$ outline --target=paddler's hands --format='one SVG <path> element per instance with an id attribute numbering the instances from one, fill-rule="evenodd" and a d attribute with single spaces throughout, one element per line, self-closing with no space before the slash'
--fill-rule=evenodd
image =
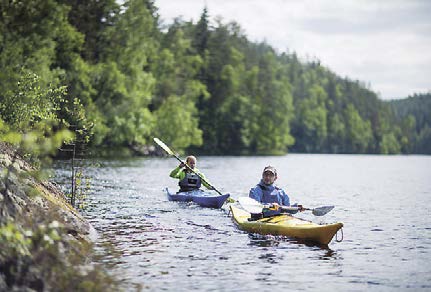
<path id="1" fill-rule="evenodd" d="M 280 206 L 278 203 L 271 203 L 270 206 L 270 208 L 272 208 L 276 210 L 278 210 Z"/>
<path id="2" fill-rule="evenodd" d="M 297 209 L 301 212 L 303 212 L 305 210 L 302 205 L 298 205 L 296 206 L 300 209 Z"/>
<path id="3" fill-rule="evenodd" d="M 183 162 L 181 162 L 179 166 L 181 168 L 183 168 L 187 165 Z"/>

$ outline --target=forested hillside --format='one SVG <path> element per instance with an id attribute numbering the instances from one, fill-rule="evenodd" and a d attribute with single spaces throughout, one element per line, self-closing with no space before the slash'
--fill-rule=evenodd
<path id="1" fill-rule="evenodd" d="M 410 134 L 410 139 L 414 142 L 409 145 L 411 148 L 407 151 L 411 153 L 431 154 L 431 93 L 426 94 L 416 94 L 405 99 L 399 100 L 391 100 L 389 103 L 397 118 L 397 123 L 408 123 L 412 131 Z"/>
<path id="2" fill-rule="evenodd" d="M 209 24 L 210 14 L 205 8 L 198 22 L 194 23 L 179 19 L 167 27 L 161 25 L 157 9 L 151 0 L 128 0 L 121 6 L 114 0 L 22 0 L 24 1 L 1 1 L 0 36 L 0 126 L 0 131 L 11 130 L 25 132 L 41 122 L 51 120 L 53 129 L 68 128 L 78 134 L 78 141 L 84 141 L 95 149 L 141 148 L 152 143 L 151 137 L 157 136 L 178 151 L 186 150 L 208 154 L 283 154 L 288 152 L 339 153 L 402 153 L 425 152 L 422 145 L 429 130 L 418 131 L 416 122 L 408 115 L 393 115 L 394 106 L 380 100 L 376 94 L 358 81 L 342 78 L 319 64 L 317 60 L 300 60 L 294 52 L 277 52 L 268 44 L 250 42 L 238 24 L 216 20 L 214 25 Z"/>

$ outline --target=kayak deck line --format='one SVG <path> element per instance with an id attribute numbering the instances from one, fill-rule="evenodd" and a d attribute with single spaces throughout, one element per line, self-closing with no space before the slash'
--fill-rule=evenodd
<path id="1" fill-rule="evenodd" d="M 230 209 L 234 222 L 238 225 L 239 229 L 249 232 L 267 235 L 281 235 L 295 238 L 307 241 L 312 241 L 324 245 L 328 245 L 338 230 L 343 227 L 343 223 L 338 222 L 338 223 L 327 224 L 321 225 L 286 214 L 278 215 L 273 217 L 260 219 L 252 221 L 247 220 L 252 217 L 250 213 L 232 205 L 231 204 Z"/>
<path id="2" fill-rule="evenodd" d="M 271 217 L 264 217 L 258 220 L 261 222 L 270 223 L 276 224 L 285 220 L 284 216 L 289 216 L 296 219 L 310 223 L 312 223 L 312 221 L 304 219 L 297 218 L 287 213 L 280 213 L 282 214 L 275 215 Z M 250 221 L 258 221 L 256 220 L 247 220 Z M 274 220 L 278 218 L 279 219 L 278 221 Z"/>

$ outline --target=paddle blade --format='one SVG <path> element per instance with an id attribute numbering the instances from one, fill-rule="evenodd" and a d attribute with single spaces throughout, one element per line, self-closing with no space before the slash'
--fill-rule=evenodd
<path id="1" fill-rule="evenodd" d="M 313 209 L 312 212 L 313 215 L 318 216 L 323 216 L 327 214 L 329 212 L 335 207 L 333 206 L 321 206 L 323 207 L 318 207 Z"/>
<path id="2" fill-rule="evenodd" d="M 154 139 L 153 137 L 154 142 L 156 143 L 170 155 L 174 155 L 174 154 L 168 146 L 163 142 L 159 139 L 155 137 Z"/>
<path id="3" fill-rule="evenodd" d="M 235 203 L 236 202 L 233 198 L 229 197 L 226 201 L 228 203 Z"/>
<path id="4" fill-rule="evenodd" d="M 249 197 L 240 197 L 239 196 L 238 201 L 243 208 L 248 212 L 253 214 L 262 213 L 262 210 L 264 206 L 255 200 Z"/>

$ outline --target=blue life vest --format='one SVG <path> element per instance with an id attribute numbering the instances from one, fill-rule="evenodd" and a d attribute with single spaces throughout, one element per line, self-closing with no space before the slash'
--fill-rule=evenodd
<path id="1" fill-rule="evenodd" d="M 193 190 L 198 189 L 201 187 L 201 179 L 197 174 L 189 172 L 187 172 L 185 177 L 183 179 L 179 181 L 180 191 L 189 191 Z"/>
<path id="2" fill-rule="evenodd" d="M 255 187 L 250 190 L 249 196 L 259 202 L 264 204 L 273 203 L 277 203 L 280 205 L 290 206 L 290 200 L 287 194 L 281 189 L 273 184 L 269 185 L 264 184 L 263 179 L 256 187 Z"/>

